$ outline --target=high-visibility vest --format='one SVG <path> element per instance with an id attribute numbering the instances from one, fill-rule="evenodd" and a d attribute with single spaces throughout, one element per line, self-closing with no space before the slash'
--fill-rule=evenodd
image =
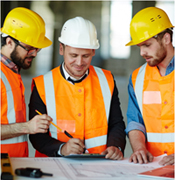
<path id="1" fill-rule="evenodd" d="M 24 93 L 25 89 L 20 75 L 15 73 L 6 66 L 1 62 L 1 91 L 1 125 L 5 125 L 9 124 L 16 123 L 26 122 L 26 109 Z M 4 140 L 1 140 L 1 153 L 9 153 L 10 158 L 11 157 L 27 157 L 28 155 L 28 148 L 27 137 L 26 135 L 22 135 L 20 136 Z"/>
<path id="2" fill-rule="evenodd" d="M 89 74 L 86 79 L 79 83 L 73 85 L 63 78 L 60 72 L 60 67 L 58 67 L 49 72 L 44 76 L 42 75 L 34 79 L 38 92 L 42 100 L 46 105 L 48 115 L 52 117 L 55 124 L 62 129 L 67 131 L 75 138 L 79 138 L 85 140 L 85 144 L 86 148 L 91 153 L 99 153 L 103 152 L 106 148 L 107 140 L 108 124 L 108 120 L 110 109 L 111 99 L 114 88 L 114 80 L 112 75 L 109 71 L 100 69 L 96 67 L 90 66 L 89 70 Z M 51 136 L 63 142 L 67 142 L 69 139 L 64 133 L 59 131 L 52 125 L 50 125 L 50 130 Z M 37 154 L 36 156 L 42 156 Z"/>
<path id="3" fill-rule="evenodd" d="M 175 137 L 174 128 L 174 99 L 175 95 L 174 88 L 174 71 L 166 76 L 161 76 L 159 71 L 157 67 L 151 67 L 145 64 L 133 72 L 132 77 L 133 86 L 134 88 L 139 107 L 143 117 L 144 123 L 146 128 L 147 140 L 147 149 L 155 156 L 161 155 L 165 153 L 169 155 L 174 153 L 174 135 Z"/>

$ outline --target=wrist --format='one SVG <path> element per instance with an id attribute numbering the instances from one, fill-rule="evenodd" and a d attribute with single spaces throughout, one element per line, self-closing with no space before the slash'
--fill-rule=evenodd
<path id="1" fill-rule="evenodd" d="M 65 143 L 64 143 L 62 144 L 61 144 L 57 153 L 58 155 L 63 156 L 64 156 L 62 153 L 62 148 Z"/>
<path id="2" fill-rule="evenodd" d="M 25 122 L 21 123 L 17 123 L 21 126 L 21 133 L 24 134 L 31 134 L 29 126 L 29 122 Z"/>

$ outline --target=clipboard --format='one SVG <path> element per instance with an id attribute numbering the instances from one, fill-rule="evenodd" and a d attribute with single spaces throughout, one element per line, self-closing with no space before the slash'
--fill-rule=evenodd
<path id="1" fill-rule="evenodd" d="M 168 165 L 166 166 L 165 166 L 158 168 L 148 171 L 144 172 L 138 174 L 138 176 L 154 178 L 165 179 L 174 179 L 175 177 L 175 172 L 174 165 Z"/>
<path id="2" fill-rule="evenodd" d="M 105 159 L 105 155 L 103 155 L 96 153 L 95 154 L 87 153 L 88 154 L 84 153 L 86 154 L 73 154 L 65 156 L 62 157 L 67 158 L 81 158 L 85 159 L 94 158 L 99 158 L 102 159 L 100 158 Z"/>

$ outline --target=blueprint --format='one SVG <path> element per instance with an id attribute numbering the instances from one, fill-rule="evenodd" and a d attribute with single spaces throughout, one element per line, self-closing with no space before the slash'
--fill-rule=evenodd
<path id="1" fill-rule="evenodd" d="M 12 167 L 15 171 L 16 168 L 26 168 L 24 167 L 40 168 L 42 172 L 51 173 L 54 175 L 52 177 L 42 176 L 42 179 L 53 180 L 92 180 L 121 180 L 125 179 L 134 180 L 144 180 L 146 179 L 138 176 L 137 175 L 138 173 L 154 169 L 155 168 L 159 167 L 158 162 L 158 160 L 156 160 L 152 163 L 145 164 L 141 165 L 137 164 L 129 163 L 127 159 L 121 161 L 117 161 L 104 159 L 85 159 L 53 158 L 11 158 Z M 28 178 L 23 177 L 19 176 L 15 176 L 14 180 L 28 180 Z M 32 180 L 32 178 L 29 179 Z"/>

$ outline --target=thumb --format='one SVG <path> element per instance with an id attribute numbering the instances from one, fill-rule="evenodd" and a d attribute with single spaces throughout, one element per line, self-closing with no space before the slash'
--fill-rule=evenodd
<path id="1" fill-rule="evenodd" d="M 147 155 L 148 157 L 148 161 L 151 162 L 152 162 L 154 158 L 153 156 L 149 151 Z"/>
<path id="2" fill-rule="evenodd" d="M 104 155 L 108 153 L 107 149 L 100 154 L 103 155 Z"/>

